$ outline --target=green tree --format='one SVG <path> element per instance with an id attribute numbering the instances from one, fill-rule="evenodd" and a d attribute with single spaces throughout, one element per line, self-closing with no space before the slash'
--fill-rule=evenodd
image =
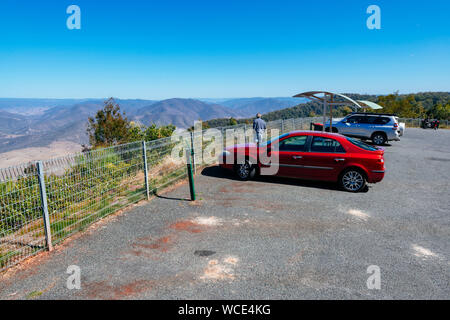
<path id="1" fill-rule="evenodd" d="M 130 128 L 130 123 L 123 113 L 121 113 L 120 108 L 112 97 L 104 102 L 104 107 L 96 113 L 95 117 L 89 117 L 87 130 L 89 137 L 90 144 L 94 147 L 102 147 L 120 144 L 128 141 L 128 139 Z"/>
<path id="2" fill-rule="evenodd" d="M 428 116 L 434 118 L 444 120 L 449 120 L 450 118 L 450 104 L 448 104 L 444 105 L 440 103 L 436 105 L 435 105 L 427 112 Z"/>
<path id="3" fill-rule="evenodd" d="M 340 109 L 340 110 L 342 114 L 343 115 L 345 116 L 351 113 L 352 113 L 352 109 L 350 107 L 346 106 L 345 106 L 341 108 Z"/>
<path id="4" fill-rule="evenodd" d="M 229 120 L 229 125 L 232 126 L 233 126 L 238 124 L 237 120 L 235 118 L 231 117 Z"/>
<path id="5" fill-rule="evenodd" d="M 378 97 L 377 103 L 384 107 L 376 112 L 383 113 L 391 113 L 396 114 L 401 117 L 407 117 L 411 118 L 420 117 L 424 112 L 423 103 L 416 101 L 415 95 L 399 96 L 398 93 Z"/>
<path id="6" fill-rule="evenodd" d="M 176 128 L 176 126 L 171 124 L 169 125 L 161 126 L 160 129 L 160 138 L 169 137 L 172 135 Z"/>
<path id="7" fill-rule="evenodd" d="M 130 121 L 130 126 L 127 137 L 127 142 L 131 142 L 140 141 L 144 140 L 145 136 L 145 134 L 142 126 L 132 121 L 131 123 Z"/>
<path id="8" fill-rule="evenodd" d="M 202 125 L 202 130 L 205 130 L 210 128 L 209 122 L 207 121 L 203 121 L 200 119 L 197 121 L 201 121 Z M 190 132 L 194 131 L 194 126 L 191 126 L 191 127 L 186 130 Z"/>
<path id="9" fill-rule="evenodd" d="M 167 137 L 171 136 L 174 131 L 175 131 L 176 127 L 173 125 L 168 125 L 159 127 L 155 124 L 153 124 L 146 128 L 144 132 L 144 137 L 146 141 L 149 141 Z"/>

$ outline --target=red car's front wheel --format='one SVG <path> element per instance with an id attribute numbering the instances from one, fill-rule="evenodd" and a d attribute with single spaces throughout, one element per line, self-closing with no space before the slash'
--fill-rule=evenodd
<path id="1" fill-rule="evenodd" d="M 241 180 L 246 180 L 250 179 L 254 177 L 256 173 L 256 167 L 252 165 L 247 161 L 244 162 L 244 163 L 236 165 L 235 170 L 238 176 Z"/>

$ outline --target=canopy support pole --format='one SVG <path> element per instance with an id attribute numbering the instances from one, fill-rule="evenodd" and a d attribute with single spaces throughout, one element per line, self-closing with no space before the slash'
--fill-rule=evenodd
<path id="1" fill-rule="evenodd" d="M 325 132 L 326 113 L 327 103 L 327 96 L 328 95 L 324 94 L 323 103 L 323 124 L 322 131 Z"/>
<path id="2" fill-rule="evenodd" d="M 330 97 L 330 103 L 331 101 L 330 108 L 330 127 L 329 132 L 333 132 L 332 129 L 332 121 L 333 113 L 332 115 L 333 101 L 333 94 L 331 94 Z"/>

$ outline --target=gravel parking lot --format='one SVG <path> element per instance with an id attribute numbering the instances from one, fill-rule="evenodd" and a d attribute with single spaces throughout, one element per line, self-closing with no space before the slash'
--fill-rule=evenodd
<path id="1" fill-rule="evenodd" d="M 76 238 L 71 239 L 51 253 L 45 253 L 0 276 L 0 299 L 295 299 L 450 299 L 450 293 L 450 130 L 437 131 L 407 128 L 403 140 L 386 147 L 385 157 L 387 172 L 383 182 L 371 186 L 367 192 L 354 194 L 339 190 L 335 185 L 267 177 L 245 182 L 236 181 L 233 175 L 216 167 L 205 168 L 195 179 L 199 199 L 195 204 L 185 200 L 189 196 L 188 185 L 184 184 L 160 197 L 107 219 Z M 70 264 L 81 267 L 81 290 L 68 290 L 66 269 Z M 381 288 L 369 290 L 366 286 L 369 265 L 379 266 L 381 273 Z"/>

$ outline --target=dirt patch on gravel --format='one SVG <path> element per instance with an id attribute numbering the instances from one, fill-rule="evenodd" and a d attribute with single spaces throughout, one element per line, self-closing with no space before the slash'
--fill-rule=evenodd
<path id="1" fill-rule="evenodd" d="M 169 228 L 179 231 L 184 231 L 192 233 L 198 233 L 202 232 L 206 230 L 206 227 L 189 220 L 183 220 L 174 223 L 169 226 Z"/>
<path id="2" fill-rule="evenodd" d="M 262 200 L 258 200 L 257 202 L 251 203 L 251 206 L 268 211 L 274 211 L 276 212 L 282 210 L 288 210 L 290 206 L 282 205 L 279 203 L 275 203 L 270 201 Z"/>
<path id="3" fill-rule="evenodd" d="M 229 185 L 224 186 L 220 187 L 218 191 L 222 193 L 255 193 L 261 191 L 255 189 L 260 189 L 265 186 L 262 184 L 257 183 L 253 182 L 234 182 Z"/>
<path id="4" fill-rule="evenodd" d="M 131 299 L 135 299 L 138 295 L 156 291 L 161 288 L 165 290 L 169 287 L 178 286 L 182 283 L 191 283 L 195 281 L 193 274 L 189 272 L 182 272 L 177 274 L 155 279 L 145 279 L 135 280 L 124 283 L 114 283 L 114 279 L 110 278 L 108 281 L 104 280 L 90 282 L 82 285 L 82 290 L 79 291 L 82 298 L 91 299 L 112 300 Z"/>
<path id="5" fill-rule="evenodd" d="M 232 280 L 235 278 L 233 266 L 237 264 L 238 259 L 234 257 L 232 262 L 226 261 L 223 263 L 219 263 L 219 261 L 214 259 L 209 261 L 200 279 L 205 280 L 210 280 L 214 281 L 221 280 Z"/>
<path id="6" fill-rule="evenodd" d="M 114 300 L 128 298 L 126 297 L 131 297 L 149 290 L 153 289 L 155 282 L 152 280 L 137 280 L 132 282 L 116 286 L 105 281 L 98 281 L 85 284 L 82 288 L 87 298 L 91 299 Z"/>
<path id="7" fill-rule="evenodd" d="M 333 230 L 341 229 L 347 226 L 344 222 L 332 221 L 325 221 L 305 218 L 300 221 L 287 221 L 265 220 L 254 221 L 250 225 L 258 229 L 262 229 L 261 233 L 262 232 L 268 235 L 276 235 L 289 233 L 290 234 L 304 233 L 306 232 L 311 234 L 316 233 L 320 233 L 327 232 Z"/>
<path id="8" fill-rule="evenodd" d="M 150 243 L 137 243 L 133 244 L 133 248 L 134 247 L 157 250 L 161 252 L 166 252 L 170 249 L 172 248 L 173 242 L 173 237 L 171 236 L 166 236 L 155 240 Z"/>

